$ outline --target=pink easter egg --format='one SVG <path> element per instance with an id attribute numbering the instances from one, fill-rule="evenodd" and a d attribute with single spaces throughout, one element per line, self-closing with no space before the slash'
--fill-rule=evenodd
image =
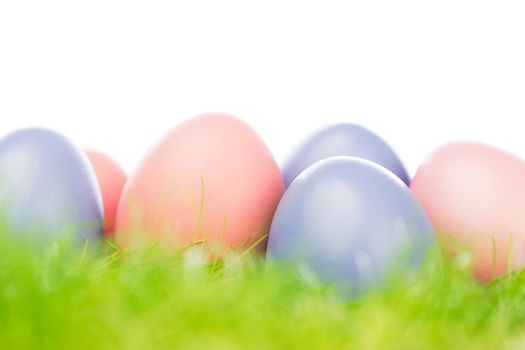
<path id="1" fill-rule="evenodd" d="M 127 179 L 127 175 L 115 161 L 106 155 L 95 151 L 88 150 L 86 153 L 94 169 L 101 190 L 104 209 L 104 235 L 107 237 L 113 235 L 115 230 L 116 213 L 121 194 Z"/>
<path id="2" fill-rule="evenodd" d="M 473 274 L 481 281 L 488 282 L 507 273 L 509 269 L 509 261 L 512 269 L 522 269 L 525 265 L 525 162 L 514 156 L 498 149 L 486 145 L 471 143 L 453 143 L 445 146 L 434 152 L 420 168 L 412 182 L 411 189 L 425 209 L 431 220 L 441 241 L 445 255 L 454 256 L 464 248 L 471 253 Z"/>
<path id="3" fill-rule="evenodd" d="M 174 129 L 157 143 L 130 177 L 120 202 L 117 218 L 117 236 L 125 246 L 143 240 L 165 243 L 169 246 L 185 246 L 197 242 L 214 242 L 227 248 L 246 249 L 266 235 L 277 205 L 284 191 L 284 183 L 278 167 L 268 148 L 250 127 L 239 119 L 223 114 L 214 113 L 200 116 L 189 120 Z"/>

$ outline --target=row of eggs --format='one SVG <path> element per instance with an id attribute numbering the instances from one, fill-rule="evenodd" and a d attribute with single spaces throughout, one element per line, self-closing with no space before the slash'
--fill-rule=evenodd
<path id="1" fill-rule="evenodd" d="M 129 178 L 116 163 L 103 154 L 90 151 L 83 152 L 61 135 L 42 129 L 27 129 L 16 132 L 0 140 L 0 219 L 17 235 L 35 232 L 37 237 L 45 239 L 70 230 L 80 239 L 97 240 L 103 233 L 125 246 L 154 242 L 176 247 L 202 242 L 215 242 L 226 248 L 267 250 L 268 258 L 306 265 L 322 278 L 358 290 L 365 289 L 381 280 L 397 258 L 405 252 L 410 266 L 417 266 L 438 237 L 445 254 L 453 257 L 461 246 L 471 251 L 473 272 L 481 280 L 486 282 L 507 272 L 509 254 L 513 257 L 514 269 L 525 267 L 525 162 L 498 149 L 479 144 L 457 143 L 444 146 L 430 156 L 411 181 L 401 161 L 389 145 L 371 131 L 353 124 L 338 124 L 315 133 L 297 148 L 281 171 L 266 146 L 249 126 L 234 117 L 216 113 L 203 115 L 186 121 L 168 133 L 150 151 Z M 268 232 L 268 241 L 261 243 Z"/>

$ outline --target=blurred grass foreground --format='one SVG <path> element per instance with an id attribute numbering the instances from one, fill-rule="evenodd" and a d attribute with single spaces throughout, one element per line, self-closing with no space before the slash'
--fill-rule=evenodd
<path id="1" fill-rule="evenodd" d="M 334 289 L 319 282 L 306 270 L 265 263 L 261 258 L 236 255 L 210 263 L 196 247 L 169 253 L 154 248 L 138 253 L 121 251 L 108 247 L 82 247 L 59 240 L 37 248 L 22 239 L 14 239 L 4 232 L 0 236 L 0 349 L 317 349 L 525 349 L 525 275 L 515 274 L 484 287 L 470 278 L 463 258 L 445 265 L 437 258 L 430 257 L 415 279 L 400 273 L 393 274 L 384 286 L 352 300 L 343 300 Z"/>

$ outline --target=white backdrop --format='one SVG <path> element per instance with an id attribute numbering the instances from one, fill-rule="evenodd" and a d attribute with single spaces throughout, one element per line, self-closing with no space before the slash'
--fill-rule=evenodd
<path id="1" fill-rule="evenodd" d="M 280 162 L 300 139 L 321 126 L 338 121 L 356 122 L 372 128 L 394 146 L 412 174 L 432 149 L 451 140 L 476 140 L 493 144 L 525 157 L 525 51 L 525 3 L 521 1 L 337 1 L 161 1 L 101 0 L 79 1 L 42 1 L 0 0 L 0 135 L 25 126 L 36 125 L 52 128 L 64 133 L 83 147 L 96 148 L 112 155 L 130 171 L 153 142 L 170 128 L 186 118 L 209 111 L 221 111 L 240 116 L 257 130 Z"/>

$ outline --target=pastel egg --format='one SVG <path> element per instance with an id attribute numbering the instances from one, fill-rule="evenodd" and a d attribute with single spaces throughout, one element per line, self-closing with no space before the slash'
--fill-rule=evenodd
<path id="1" fill-rule="evenodd" d="M 333 282 L 348 293 L 359 293 L 382 282 L 389 269 L 396 263 L 407 263 L 409 267 L 418 266 L 435 240 L 431 224 L 423 210 L 405 184 L 393 174 L 377 164 L 360 158 L 342 156 L 319 161 L 302 172 L 287 189 L 277 209 L 271 228 L 267 252 L 269 259 L 306 266 L 323 280 Z M 404 262 L 403 255 L 409 257 Z"/>
<path id="2" fill-rule="evenodd" d="M 103 228 L 103 215 L 100 192 L 97 185 L 95 176 L 85 154 L 65 138 L 54 132 L 41 129 L 25 129 L 9 135 L 0 141 L 0 191 L 1 221 L 9 226 L 9 231 L 17 235 L 32 235 L 46 239 L 52 238 L 65 233 L 70 234 L 82 241 L 87 240 L 94 241 L 100 238 Z"/>
<path id="3" fill-rule="evenodd" d="M 110 236 L 114 234 L 117 209 L 121 194 L 127 179 L 127 176 L 123 169 L 112 159 L 106 155 L 102 153 L 90 150 L 86 151 L 86 153 L 94 169 L 101 191 L 104 209 L 104 232 L 106 236 Z"/>
<path id="4" fill-rule="evenodd" d="M 400 178 L 404 183 L 409 184 L 409 177 L 404 166 L 397 155 L 389 145 L 377 135 L 369 130 L 354 124 L 343 123 L 330 126 L 312 135 L 298 147 L 285 164 L 283 168 L 283 174 L 286 186 L 289 186 L 292 181 L 304 170 L 311 165 L 320 160 L 334 156 L 353 156 L 363 158 L 379 164 L 392 172 Z"/>
<path id="5" fill-rule="evenodd" d="M 241 120 L 224 114 L 213 113 L 200 116 L 189 120 L 169 132 L 149 153 L 129 178 L 120 202 L 117 217 L 117 236 L 124 245 L 140 243 L 141 239 L 145 241 L 161 242 L 173 247 L 184 246 L 198 242 L 213 243 L 227 249 L 248 249 L 267 235 L 273 214 L 284 189 L 282 177 L 275 161 L 268 149 L 255 132 Z M 264 241 L 258 247 L 265 247 Z"/>
<path id="6" fill-rule="evenodd" d="M 525 163 L 517 157 L 487 145 L 472 143 L 452 143 L 444 146 L 433 153 L 420 168 L 412 182 L 411 189 L 426 210 L 439 236 L 446 256 L 454 256 L 464 249 L 471 253 L 473 273 L 482 281 L 487 282 L 508 272 L 508 265 L 511 261 L 514 269 L 522 269 L 525 265 Z"/>

